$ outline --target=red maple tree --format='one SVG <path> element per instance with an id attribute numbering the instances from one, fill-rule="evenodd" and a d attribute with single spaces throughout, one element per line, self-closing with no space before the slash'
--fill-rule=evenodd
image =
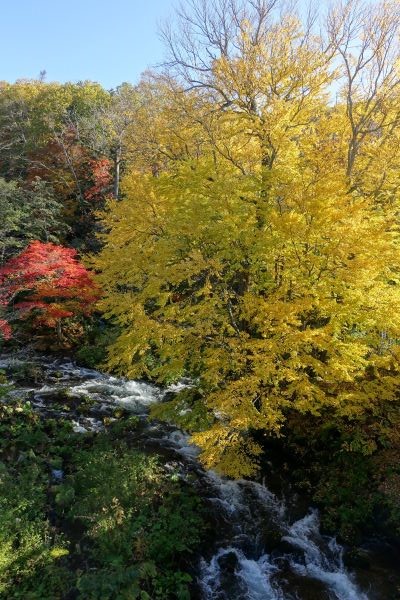
<path id="1" fill-rule="evenodd" d="M 8 261 L 0 270 L 0 306 L 6 315 L 5 319 L 0 319 L 0 331 L 7 340 L 11 335 L 9 319 L 23 319 L 31 316 L 36 327 L 43 325 L 56 329 L 60 334 L 61 320 L 70 317 L 90 314 L 96 301 L 99 297 L 99 290 L 94 282 L 91 274 L 79 261 L 75 250 L 50 243 L 43 243 L 39 241 L 34 241 L 17 256 Z"/>

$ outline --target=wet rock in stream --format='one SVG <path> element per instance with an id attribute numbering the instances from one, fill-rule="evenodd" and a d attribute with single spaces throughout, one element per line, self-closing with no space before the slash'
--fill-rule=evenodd
<path id="1" fill-rule="evenodd" d="M 151 405 L 173 394 L 177 387 L 166 390 L 145 383 L 121 379 L 89 369 L 82 369 L 69 360 L 54 360 L 42 358 L 25 370 L 31 374 L 28 378 L 15 378 L 15 389 L 12 393 L 28 400 L 43 417 L 71 419 L 75 431 L 83 433 L 100 430 L 108 423 L 128 414 L 139 423 L 128 435 L 134 436 L 136 444 L 147 451 L 162 455 L 172 475 L 186 480 L 206 502 L 211 526 L 207 545 L 198 561 L 196 598 L 205 600 L 398 600 L 400 584 L 399 554 L 390 546 L 370 545 L 345 556 L 344 549 L 334 538 L 321 533 L 317 509 L 304 507 L 304 500 L 287 490 L 284 495 L 275 494 L 261 483 L 243 480 L 233 481 L 222 478 L 214 472 L 206 472 L 198 462 L 198 449 L 188 443 L 188 435 L 167 424 L 148 421 L 147 414 Z M 24 368 L 8 357 L 0 357 L 0 367 L 12 376 L 14 372 L 24 373 Z M 54 466 L 53 477 L 56 481 L 64 476 L 62 471 Z"/>

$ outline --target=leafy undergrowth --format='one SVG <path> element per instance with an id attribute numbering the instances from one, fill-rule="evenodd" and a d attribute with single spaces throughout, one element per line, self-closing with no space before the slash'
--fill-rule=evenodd
<path id="1" fill-rule="evenodd" d="M 123 431 L 132 429 L 132 418 L 125 425 L 122 419 L 100 434 L 74 434 L 70 422 L 50 419 L 42 421 L 28 404 L 15 400 L 0 405 L 0 598 L 32 600 L 82 599 L 91 600 L 190 598 L 190 562 L 200 543 L 204 526 L 201 502 L 185 484 L 165 470 L 160 459 L 131 448 Z"/>
<path id="2" fill-rule="evenodd" d="M 400 408 L 398 399 L 382 406 L 380 413 L 368 414 L 361 421 L 337 420 L 333 422 L 327 416 L 303 419 L 290 414 L 286 431 L 286 449 L 295 460 L 292 476 L 298 487 L 309 493 L 311 498 L 322 508 L 322 521 L 327 530 L 338 534 L 342 540 L 353 544 L 363 534 L 383 534 L 400 540 Z"/>

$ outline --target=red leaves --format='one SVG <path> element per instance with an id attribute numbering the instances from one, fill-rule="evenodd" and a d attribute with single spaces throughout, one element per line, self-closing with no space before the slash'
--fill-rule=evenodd
<path id="1" fill-rule="evenodd" d="M 0 307 L 10 309 L 12 301 L 12 308 L 17 314 L 17 318 L 26 318 L 34 313 L 35 324 L 56 327 L 60 319 L 76 315 L 89 314 L 93 309 L 93 305 L 99 296 L 99 291 L 95 284 L 91 275 L 77 259 L 77 255 L 75 250 L 58 246 L 54 244 L 34 241 L 24 251 L 6 263 L 0 270 Z M 11 332 L 8 322 L 3 319 L 0 323 L 0 331 L 7 340 L 10 336 Z"/>
<path id="2" fill-rule="evenodd" d="M 84 196 L 87 201 L 96 201 L 100 199 L 104 199 L 104 197 L 109 191 L 112 179 L 110 171 L 111 167 L 111 162 L 107 159 L 100 159 L 98 160 L 90 160 L 89 163 L 92 174 L 91 178 L 93 182 L 93 185 L 85 191 Z"/>
<path id="3" fill-rule="evenodd" d="M 4 338 L 4 339 L 9 340 L 12 336 L 12 331 L 10 325 L 5 320 L 1 319 L 0 319 L 0 332 Z"/>
<path id="4" fill-rule="evenodd" d="M 79 143 L 75 130 L 71 129 L 66 131 L 56 139 L 51 140 L 44 146 L 30 154 L 30 163 L 28 167 L 28 181 L 33 182 L 37 177 L 51 183 L 59 198 L 66 200 L 72 196 L 78 196 L 82 194 L 84 199 L 89 202 L 101 202 L 112 193 L 112 162 L 106 158 L 92 158 L 88 149 Z"/>

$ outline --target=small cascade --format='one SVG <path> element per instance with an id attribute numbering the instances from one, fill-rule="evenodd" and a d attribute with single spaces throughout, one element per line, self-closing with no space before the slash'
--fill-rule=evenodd
<path id="1" fill-rule="evenodd" d="M 238 600 L 282 600 L 286 598 L 281 590 L 273 586 L 271 577 L 280 570 L 271 564 L 266 555 L 262 556 L 257 560 L 247 558 L 243 551 L 233 546 L 219 549 L 208 564 L 203 558 L 200 566 L 201 572 L 200 576 L 203 598 L 221 600 L 229 598 L 234 598 Z"/>
<path id="2" fill-rule="evenodd" d="M 207 475 L 215 494 L 210 501 L 226 514 L 223 521 L 230 524 L 221 543 L 209 560 L 202 558 L 199 579 L 204 600 L 229 600 L 233 598 L 240 600 L 250 600 L 311 599 L 309 585 L 313 586 L 319 598 L 343 600 L 368 600 L 369 596 L 358 588 L 353 577 L 345 568 L 343 562 L 343 549 L 334 538 L 320 534 L 318 511 L 312 508 L 303 518 L 291 523 L 285 502 L 279 499 L 260 483 L 245 481 L 225 481 L 212 472 Z M 288 590 L 288 585 L 293 587 L 293 592 Z"/>
<path id="3" fill-rule="evenodd" d="M 291 568 L 300 575 L 314 578 L 326 584 L 336 598 L 346 600 L 368 600 L 368 595 L 360 592 L 351 576 L 346 572 L 343 562 L 343 549 L 337 542 L 335 538 L 328 538 L 320 534 L 318 513 L 314 508 L 305 517 L 297 521 L 290 526 L 287 533 L 282 539 L 301 551 L 303 556 L 299 559 L 295 556 L 290 559 Z"/>
<path id="4" fill-rule="evenodd" d="M 333 537 L 323 535 L 320 530 L 318 511 L 312 508 L 301 517 L 292 510 L 295 498 L 280 498 L 262 484 L 245 480 L 233 481 L 225 479 L 211 471 L 205 471 L 197 461 L 198 449 L 189 443 L 187 435 L 175 428 L 164 423 L 150 422 L 146 419 L 150 405 L 163 399 L 164 395 L 176 391 L 179 386 L 164 390 L 146 383 L 126 380 L 79 367 L 69 361 L 40 359 L 40 367 L 44 373 L 44 381 L 29 387 L 18 387 L 14 393 L 20 397 L 24 395 L 43 416 L 70 418 L 77 432 L 96 431 L 102 429 L 104 415 L 113 420 L 116 409 L 121 408 L 138 416 L 143 424 L 138 434 L 138 443 L 168 457 L 173 469 L 183 477 L 190 473 L 196 476 L 189 479 L 207 504 L 214 525 L 213 537 L 209 548 L 199 560 L 198 575 L 198 598 L 202 600 L 387 600 L 386 596 L 379 593 L 379 586 L 369 582 L 369 589 L 361 589 L 352 573 L 346 569 L 343 560 L 343 549 Z M 53 400 L 64 393 L 70 399 L 83 397 L 89 400 L 90 411 L 85 415 L 63 412 Z M 11 359 L 0 357 L 0 368 L 7 368 Z"/>

